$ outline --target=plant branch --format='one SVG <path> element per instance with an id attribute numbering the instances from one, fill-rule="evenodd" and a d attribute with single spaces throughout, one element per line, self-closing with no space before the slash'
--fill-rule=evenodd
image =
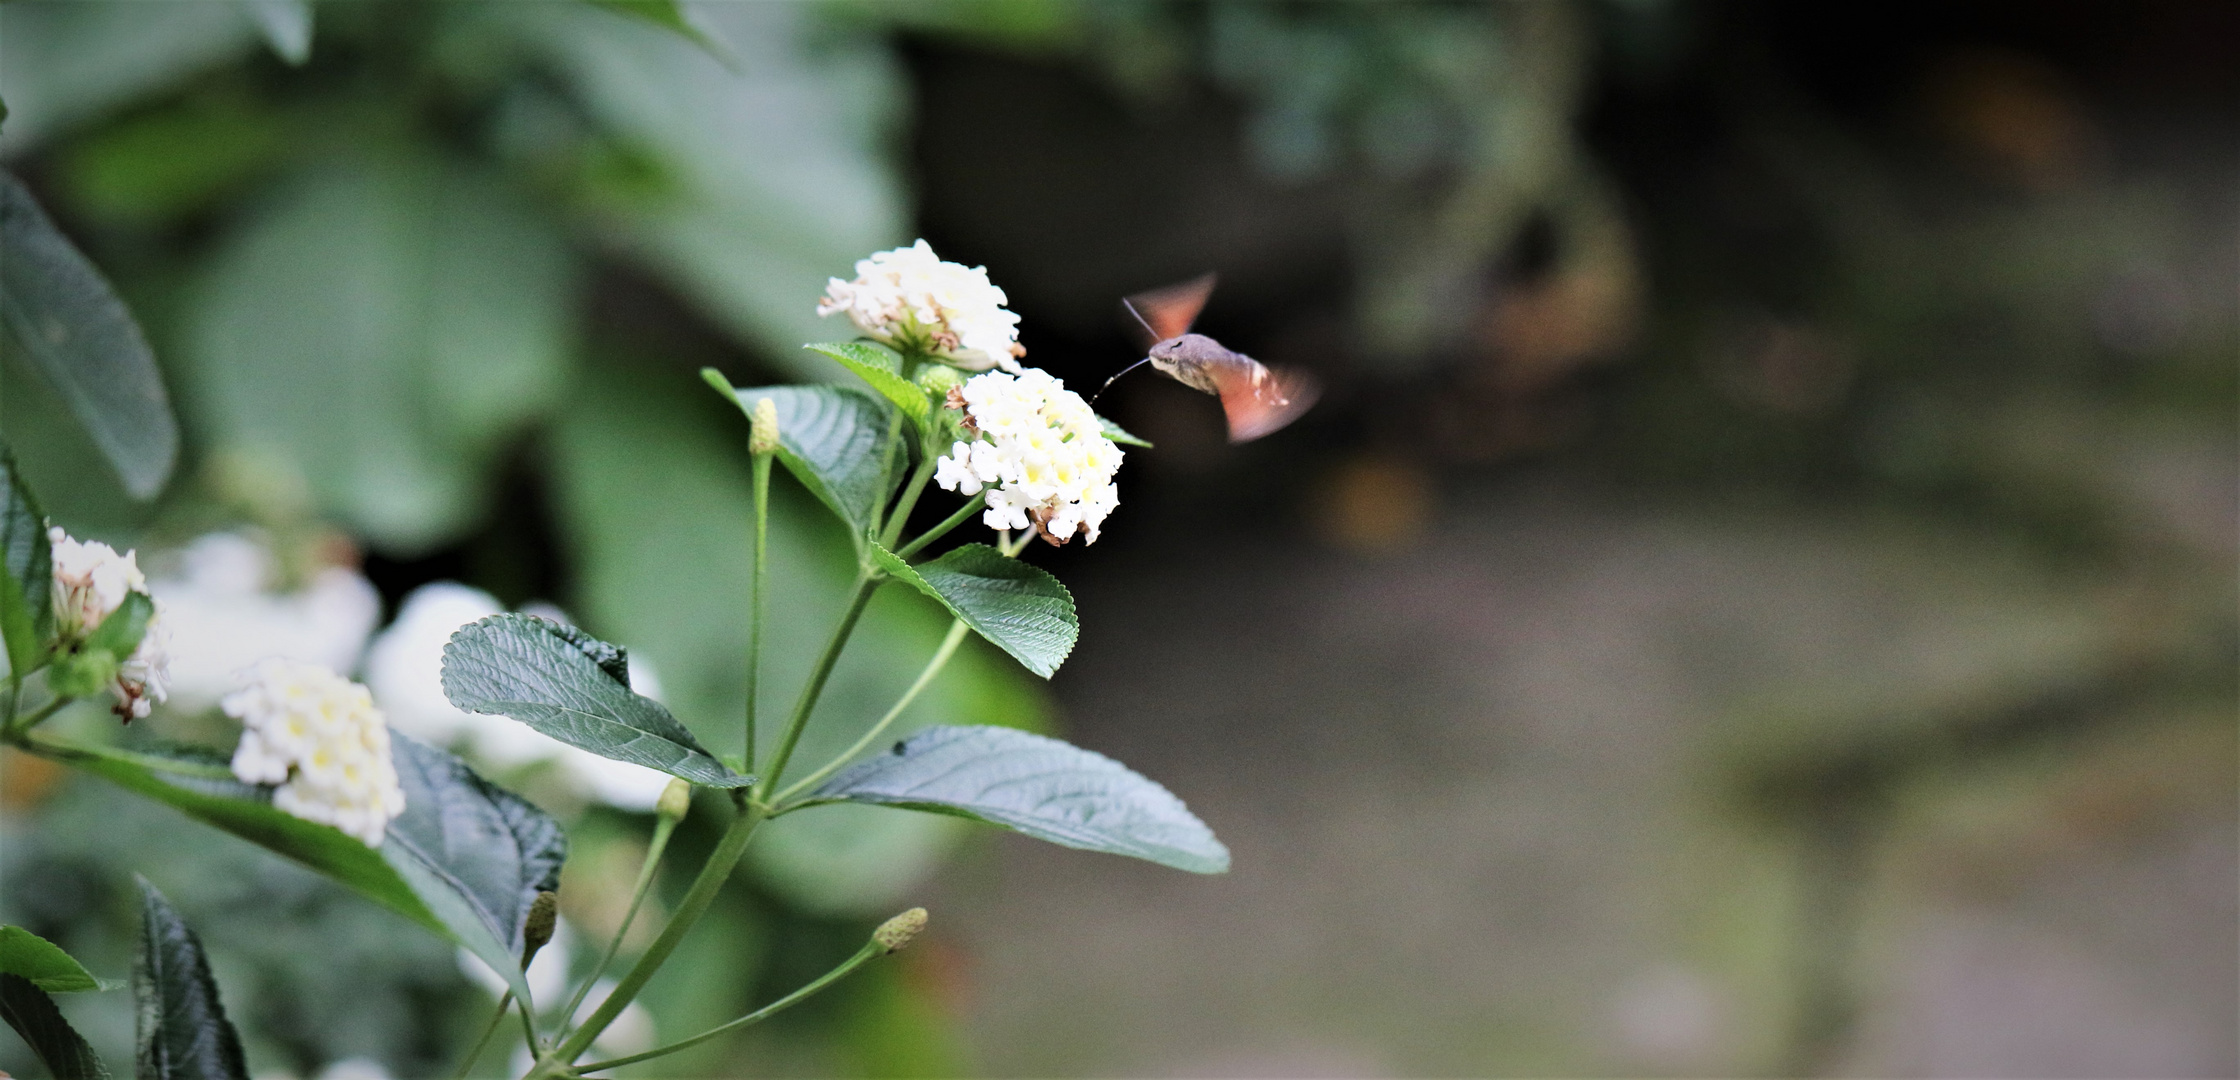
<path id="1" fill-rule="evenodd" d="M 63 695 L 52 700 L 45 705 L 11 723 L 6 730 L 11 737 L 20 737 L 39 725 L 76 699 Z"/>
<path id="2" fill-rule="evenodd" d="M 974 496 L 948 518 L 933 527 L 894 553 L 900 558 L 907 559 L 966 521 L 985 507 L 986 491 L 984 490 Z"/>
<path id="3" fill-rule="evenodd" d="M 818 658 L 789 718 L 788 724 L 769 762 L 759 773 L 762 790 L 774 790 L 792 754 L 838 658 L 879 582 L 868 569 L 859 573 L 840 622 Z"/>
<path id="4" fill-rule="evenodd" d="M 530 1077 L 563 1077 L 572 1071 L 570 1063 L 587 1049 L 635 997 L 709 907 L 742 856 L 757 826 L 768 816 L 765 808 L 749 802 L 726 830 L 667 925 L 595 1011 L 553 1050 L 543 1055 Z"/>
<path id="5" fill-rule="evenodd" d="M 817 770 L 784 789 L 769 801 L 774 807 L 834 773 L 875 742 L 934 679 L 945 666 L 965 637 L 968 627 L 962 620 L 955 620 L 938 648 L 914 682 L 886 714 L 852 745 Z M 774 809 L 774 815 L 785 811 Z"/>
<path id="6" fill-rule="evenodd" d="M 513 999 L 512 991 L 508 989 L 503 994 L 495 1010 L 478 1038 L 467 1052 L 452 1076 L 452 1080 L 463 1080 L 481 1055 L 510 1010 Z"/>
<path id="7" fill-rule="evenodd" d="M 634 885 L 632 898 L 621 921 L 597 964 L 592 968 L 560 1014 L 564 1023 L 574 1015 L 591 988 L 613 960 L 649 892 L 665 849 L 678 823 L 677 819 L 664 816 L 657 819 L 653 836 Z"/>
<path id="8" fill-rule="evenodd" d="M 746 697 L 743 768 L 751 772 L 756 757 L 757 713 L 759 690 L 759 662 L 766 607 L 768 496 L 773 454 L 755 454 L 753 465 L 754 532 L 750 634 L 746 670 Z"/>
<path id="9" fill-rule="evenodd" d="M 874 940 L 841 964 L 813 981 L 761 1009 L 678 1042 L 637 1054 L 583 1066 L 577 1071 L 585 1073 L 620 1067 L 677 1052 L 765 1019 L 815 994 L 886 950 Z"/>
<path id="10" fill-rule="evenodd" d="M 910 515 L 933 473 L 935 459 L 930 455 L 925 455 L 914 470 L 899 500 L 894 506 L 880 540 L 882 546 L 892 549 L 906 525 Z"/>

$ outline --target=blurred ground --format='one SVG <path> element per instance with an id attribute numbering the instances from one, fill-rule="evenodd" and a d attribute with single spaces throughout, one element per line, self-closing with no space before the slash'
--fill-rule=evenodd
<path id="1" fill-rule="evenodd" d="M 1454 500 L 1446 518 L 1410 549 L 1376 558 L 1255 543 L 1167 543 L 1077 576 L 1087 627 L 1082 654 L 1055 683 L 1077 740 L 1161 777 L 1222 833 L 1237 855 L 1231 876 L 1202 882 L 1008 839 L 949 873 L 941 901 L 974 965 L 960 1008 L 994 1075 L 1268 1076 L 1725 1074 L 1793 1071 L 1794 1039 L 1824 1038 L 1844 1075 L 2227 1076 L 2235 1069 L 2235 749 L 2229 715 L 2213 688 L 2192 709 L 2142 727 L 2119 723 L 2120 700 L 1957 765 L 1928 762 L 1890 784 L 1856 853 L 1823 853 L 1801 817 L 1754 810 L 1742 793 L 1765 762 L 1871 741 L 1864 724 L 1984 724 L 2041 678 L 2087 673 L 2115 651 L 2102 595 L 1977 535 L 1909 532 L 1886 521 L 1659 505 L 1541 474 Z M 1827 1035 L 1797 1034 L 1804 1005 L 1825 992 L 1858 1014 Z M 1863 962 L 1826 988 L 1798 959 L 1818 939 Z M 1811 897 L 1828 876 L 1852 876 L 1856 910 L 1832 918 Z"/>

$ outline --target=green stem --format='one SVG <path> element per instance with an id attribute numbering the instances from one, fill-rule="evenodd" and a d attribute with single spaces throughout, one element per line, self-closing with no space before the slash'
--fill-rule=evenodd
<path id="1" fill-rule="evenodd" d="M 774 806 L 831 775 L 874 743 L 935 678 L 953 655 L 969 629 L 963 621 L 956 620 L 939 647 L 915 681 L 887 713 L 850 747 L 833 758 L 822 767 L 779 792 L 770 802 Z"/>
<path id="2" fill-rule="evenodd" d="M 933 473 L 935 460 L 931 455 L 925 455 L 914 471 L 899 500 L 893 509 L 881 539 L 881 545 L 891 550 L 898 541 L 910 515 Z"/>
<path id="3" fill-rule="evenodd" d="M 812 982 L 761 1009 L 683 1040 L 656 1049 L 625 1057 L 583 1065 L 578 1071 L 582 1073 L 594 1072 L 640 1062 L 680 1051 L 767 1018 L 815 994 L 885 951 L 877 942 L 870 942 L 843 963 Z"/>
<path id="4" fill-rule="evenodd" d="M 1031 527 L 1021 533 L 1014 539 L 1006 535 L 999 543 L 998 547 L 1002 554 L 1011 557 L 1015 557 L 1035 538 L 1037 534 Z"/>
<path id="5" fill-rule="evenodd" d="M 6 729 L 11 737 L 20 737 L 39 725 L 76 699 L 69 697 L 58 697 L 31 713 L 10 724 Z"/>
<path id="6" fill-rule="evenodd" d="M 974 514 L 985 508 L 986 491 L 982 490 L 949 517 L 903 547 L 894 552 L 897 556 L 906 560 L 926 546 L 965 522 Z"/>
<path id="7" fill-rule="evenodd" d="M 762 790 L 773 790 L 782 776 L 807 721 L 841 652 L 877 586 L 878 580 L 867 570 L 859 574 L 841 620 L 817 661 L 797 701 L 781 739 L 769 762 L 759 773 Z"/>
<path id="8" fill-rule="evenodd" d="M 899 437 L 903 416 L 900 410 L 894 410 L 890 419 L 890 426 L 881 450 L 882 462 L 882 476 L 892 476 L 892 459 L 900 445 Z M 873 506 L 869 532 L 868 536 L 855 537 L 858 552 L 866 541 L 880 536 L 886 520 L 882 515 L 885 505 L 882 500 Z"/>
<path id="9" fill-rule="evenodd" d="M 756 757 L 757 709 L 759 690 L 759 661 L 766 606 L 768 501 L 772 454 L 757 454 L 753 463 L 753 490 L 755 521 L 750 635 L 746 671 L 746 700 L 743 767 L 751 772 Z"/>
<path id="10" fill-rule="evenodd" d="M 657 820 L 653 836 L 634 885 L 632 898 L 623 918 L 598 962 L 588 974 L 560 1014 L 563 1024 L 572 1018 L 591 988 L 612 962 L 644 901 L 648 895 L 665 848 L 678 823 L 677 819 L 664 816 Z"/>
<path id="11" fill-rule="evenodd" d="M 516 1000 L 515 1004 L 520 1020 L 526 1044 L 532 1054 L 541 1054 L 544 1047 L 536 1032 L 534 1020 L 526 1001 Z"/>
<path id="12" fill-rule="evenodd" d="M 560 1077 L 568 1074 L 572 1060 L 581 1055 L 628 1005 L 710 906 L 746 849 L 755 829 L 768 816 L 765 808 L 749 802 L 725 832 L 667 925 L 590 1017 L 553 1050 L 543 1055 L 530 1077 Z"/>
<path id="13" fill-rule="evenodd" d="M 510 1010 L 513 999 L 512 991 L 508 989 L 504 993 L 485 1027 L 452 1076 L 452 1080 L 461 1080 L 468 1075 Z"/>

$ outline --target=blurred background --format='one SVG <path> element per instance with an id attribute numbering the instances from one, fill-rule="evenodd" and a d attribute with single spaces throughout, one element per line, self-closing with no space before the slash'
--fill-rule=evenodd
<path id="1" fill-rule="evenodd" d="M 699 1031 L 819 973 L 901 906 L 934 909 L 926 943 L 745 1037 L 661 1062 L 650 1075 L 1377 1077 L 1427 1075 L 2231 1076 L 2240 1069 L 2235 554 L 2240 478 L 2240 8 L 2204 1 L 1799 5 L 1729 0 L 1473 3 L 843 2 L 686 4 L 680 33 L 651 4 L 319 2 L 305 42 L 287 4 L 13 1 L 0 8 L 0 154 L 125 295 L 153 341 L 188 434 L 183 470 L 156 502 L 133 503 L 11 347 L 0 424 L 58 523 L 138 550 L 176 622 L 178 697 L 129 736 L 231 743 L 212 704 L 234 666 L 285 651 L 360 672 L 399 727 L 454 745 L 567 821 L 573 842 L 550 981 L 587 965 L 626 904 L 658 785 L 448 710 L 432 680 L 443 637 L 479 614 L 537 604 L 629 646 L 670 706 L 719 750 L 736 751 L 747 510 L 744 425 L 694 374 L 712 364 L 740 383 L 841 377 L 797 346 L 849 335 L 813 312 L 825 279 L 919 235 L 1008 291 L 1032 362 L 1086 389 L 1133 358 L 1116 298 L 1214 269 L 1223 277 L 1200 328 L 1261 359 L 1315 369 L 1331 389 L 1298 426 L 1243 448 L 1225 445 L 1214 401 L 1139 373 L 1099 405 L 1157 448 L 1129 451 L 1122 504 L 1098 545 L 1033 553 L 1075 589 L 1085 629 L 1073 661 L 1045 686 L 988 649 L 967 652 L 908 718 L 1059 730 L 1171 786 L 1233 847 L 1236 870 L 1204 879 L 909 815 L 827 809 L 785 820 L 611 1041 L 634 1047 Z M 445 1074 L 494 998 L 450 946 L 316 877 L 159 807 L 13 754 L 0 774 L 0 911 L 118 978 L 130 964 L 133 870 L 162 886 L 202 934 L 260 1077 Z M 774 685 L 789 687 L 831 619 L 849 570 L 815 505 L 780 481 Z M 857 638 L 803 760 L 845 745 L 931 651 L 945 622 L 891 589 Z M 130 1006 L 116 993 L 63 1003 L 113 1061 L 128 1055 Z M 689 872 L 723 813 L 687 820 L 670 863 Z M 41 1075 L 6 1033 L 0 1066 Z"/>

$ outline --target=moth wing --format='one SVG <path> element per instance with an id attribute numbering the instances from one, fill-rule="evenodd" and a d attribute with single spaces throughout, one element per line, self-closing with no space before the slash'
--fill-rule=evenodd
<path id="1" fill-rule="evenodd" d="M 1136 294 L 1125 299 L 1123 303 L 1152 339 L 1145 346 L 1186 334 L 1210 296 L 1217 281 L 1217 275 L 1209 273 L 1190 281 Z"/>
<path id="2" fill-rule="evenodd" d="M 1231 444 L 1251 441 L 1282 429 L 1308 410 L 1320 398 L 1320 381 L 1307 372 L 1289 368 L 1271 368 L 1241 354 L 1234 357 L 1237 362 L 1208 365 L 1226 414 Z"/>

